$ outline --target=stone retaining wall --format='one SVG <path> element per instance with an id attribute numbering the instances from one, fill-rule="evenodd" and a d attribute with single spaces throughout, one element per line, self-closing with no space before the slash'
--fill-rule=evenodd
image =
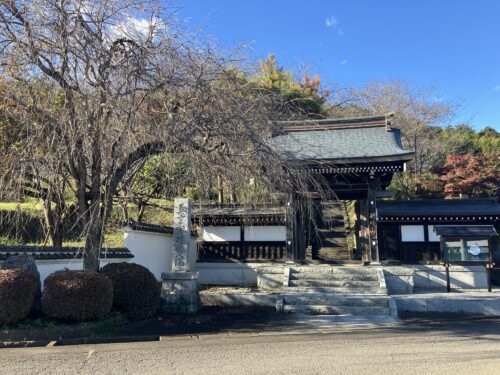
<path id="1" fill-rule="evenodd" d="M 230 263 L 200 262 L 196 264 L 197 271 L 199 272 L 199 283 L 203 285 L 216 285 L 239 286 L 257 286 L 258 273 L 257 269 L 264 266 L 269 265 L 264 263 Z"/>
<path id="2" fill-rule="evenodd" d="M 259 306 L 274 307 L 276 306 L 276 302 L 279 296 L 278 294 L 260 294 L 256 293 L 242 294 L 235 293 L 233 294 L 229 293 L 225 294 L 214 294 L 200 293 L 201 303 L 206 306 Z"/>
<path id="3" fill-rule="evenodd" d="M 500 296 L 496 293 L 476 293 L 468 295 L 467 293 L 434 293 L 432 294 L 421 294 L 393 296 L 396 303 L 398 312 L 425 313 L 444 313 L 469 314 L 491 316 L 500 316 Z"/>
<path id="4" fill-rule="evenodd" d="M 388 288 L 389 294 L 409 294 L 419 292 L 439 292 L 446 291 L 446 276 L 445 267 L 440 265 L 416 265 L 412 266 L 384 266 L 383 268 Z M 487 289 L 487 280 L 485 267 L 480 266 L 452 266 L 450 269 L 450 284 L 452 289 Z"/>
<path id="5" fill-rule="evenodd" d="M 197 263 L 197 269 L 200 273 L 199 284 L 214 285 L 243 286 L 256 286 L 263 290 L 279 290 L 283 287 L 284 265 L 268 263 Z M 389 294 L 409 294 L 423 292 L 441 292 L 446 291 L 446 280 L 445 267 L 438 265 L 407 265 L 403 266 L 382 266 Z M 458 266 L 451 266 L 450 271 L 451 287 L 456 290 L 465 289 L 487 289 L 486 269 L 481 266 L 472 266 L 468 267 Z"/>

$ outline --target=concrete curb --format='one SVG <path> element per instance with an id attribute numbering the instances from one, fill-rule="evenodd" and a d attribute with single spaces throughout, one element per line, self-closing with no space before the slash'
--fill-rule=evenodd
<path id="1" fill-rule="evenodd" d="M 26 341 L 12 341 L 0 342 L 0 348 L 16 348 L 39 347 L 47 347 L 60 346 L 73 345 L 96 344 L 124 343 L 133 342 L 139 342 L 160 341 L 160 335 L 142 335 L 140 336 L 129 336 L 107 337 L 86 338 L 64 339 L 52 341 L 50 340 Z"/>
<path id="2" fill-rule="evenodd" d="M 51 342 L 50 340 L 42 340 L 40 341 L 10 341 L 0 342 L 0 349 L 7 348 L 19 348 L 38 347 L 44 347 L 48 346 Z"/>
<path id="3" fill-rule="evenodd" d="M 398 309 L 396 301 L 392 296 L 389 296 L 389 301 L 390 315 L 394 318 L 398 318 Z"/>

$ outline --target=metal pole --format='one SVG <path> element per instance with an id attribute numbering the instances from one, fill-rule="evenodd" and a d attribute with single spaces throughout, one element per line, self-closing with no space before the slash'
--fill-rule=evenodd
<path id="1" fill-rule="evenodd" d="M 492 288 L 491 273 L 491 264 L 487 264 L 486 266 L 487 274 L 487 278 L 488 292 L 492 292 Z"/>
<path id="2" fill-rule="evenodd" d="M 451 291 L 450 275 L 449 272 L 449 264 L 446 264 L 445 269 L 446 267 L 446 272 L 447 288 L 447 292 L 450 293 Z"/>

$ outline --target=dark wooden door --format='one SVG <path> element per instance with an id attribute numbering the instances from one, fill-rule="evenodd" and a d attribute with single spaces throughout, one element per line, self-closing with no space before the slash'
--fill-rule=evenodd
<path id="1" fill-rule="evenodd" d="M 380 229 L 381 238 L 379 240 L 379 252 L 380 260 L 394 260 L 398 261 L 401 260 L 401 256 L 400 235 L 398 226 L 388 226 Z"/>

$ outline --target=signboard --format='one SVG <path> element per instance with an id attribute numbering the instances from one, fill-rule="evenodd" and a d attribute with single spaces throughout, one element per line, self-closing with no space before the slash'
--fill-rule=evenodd
<path id="1" fill-rule="evenodd" d="M 189 245 L 191 233 L 191 203 L 189 199 L 181 198 L 176 198 L 174 201 L 174 216 L 173 239 L 172 264 L 172 272 L 181 272 L 189 270 L 188 257 Z"/>

